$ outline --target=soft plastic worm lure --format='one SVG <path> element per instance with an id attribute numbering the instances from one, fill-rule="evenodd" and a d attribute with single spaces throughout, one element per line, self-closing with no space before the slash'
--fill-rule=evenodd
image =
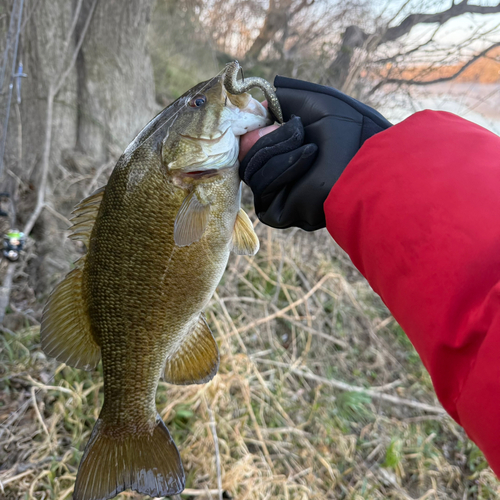
<path id="1" fill-rule="evenodd" d="M 274 89 L 270 83 L 264 79 L 259 77 L 252 77 L 246 78 L 241 81 L 237 81 L 237 76 L 241 67 L 237 60 L 227 64 L 226 69 L 224 83 L 225 88 L 232 94 L 237 95 L 256 87 L 262 90 L 268 102 L 268 108 L 273 114 L 279 123 L 283 123 L 283 117 L 281 107 Z"/>

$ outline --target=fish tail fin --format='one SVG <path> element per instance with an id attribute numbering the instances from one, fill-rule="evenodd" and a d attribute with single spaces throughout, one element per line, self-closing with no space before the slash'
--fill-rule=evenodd
<path id="1" fill-rule="evenodd" d="M 139 433 L 115 428 L 109 429 L 101 418 L 98 419 L 93 430 L 80 464 L 75 484 L 73 500 L 107 500 L 127 489 L 131 489 L 154 498 L 178 494 L 184 489 L 185 481 L 184 471 L 178 450 L 159 414 L 156 419 L 156 425 L 151 433 Z"/>

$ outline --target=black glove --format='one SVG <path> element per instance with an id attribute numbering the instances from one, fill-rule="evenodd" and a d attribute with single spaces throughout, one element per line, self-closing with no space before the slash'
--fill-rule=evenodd
<path id="1" fill-rule="evenodd" d="M 240 176 L 250 187 L 254 194 L 256 212 L 260 220 L 269 226 L 280 228 L 295 226 L 310 231 L 326 227 L 323 205 L 332 187 L 366 139 L 391 126 L 390 122 L 373 109 L 335 89 L 303 81 L 277 76 L 274 83 L 286 123 L 278 129 L 260 138 L 249 151 L 240 165 Z"/>

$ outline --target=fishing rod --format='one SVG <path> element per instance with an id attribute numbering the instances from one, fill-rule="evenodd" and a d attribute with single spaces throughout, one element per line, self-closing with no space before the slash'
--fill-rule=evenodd
<path id="1" fill-rule="evenodd" d="M 17 17 L 17 29 L 15 39 L 11 73 L 6 111 L 3 130 L 2 141 L 0 147 L 0 179 L 3 177 L 4 157 L 10 113 L 10 111 L 15 74 L 15 70 L 17 59 L 18 48 L 20 31 L 21 31 L 21 22 L 24 3 L 24 0 L 20 0 L 19 11 Z M 11 15 L 11 20 L 14 15 L 14 8 Z M 22 65 L 21 67 L 21 74 L 22 72 Z"/>
<path id="2" fill-rule="evenodd" d="M 9 59 L 9 54 L 12 43 L 12 38 L 14 36 L 14 45 L 12 59 L 10 80 L 8 91 L 7 104 L 5 110 L 5 116 L 0 149 L 0 180 L 3 176 L 4 158 L 8 129 L 14 82 L 16 83 L 17 99 L 17 103 L 21 104 L 21 78 L 28 76 L 23 71 L 23 66 L 20 60 L 17 73 L 15 71 L 17 60 L 22 17 L 24 4 L 24 0 L 15 0 L 12 10 L 2 64 L 0 71 L 0 93 L 3 94 L 3 89 L 6 71 Z M 10 228 L 3 236 L 2 249 L 2 256 L 13 263 L 18 260 L 26 242 L 26 238 L 24 234 L 18 230 Z M 12 202 L 9 192 L 0 192 L 0 201 L 8 200 Z M 9 217 L 8 213 L 0 209 L 0 217 Z M 17 18 L 17 28 L 14 34 L 14 27 Z M 16 6 L 17 8 L 17 17 L 16 14 Z"/>

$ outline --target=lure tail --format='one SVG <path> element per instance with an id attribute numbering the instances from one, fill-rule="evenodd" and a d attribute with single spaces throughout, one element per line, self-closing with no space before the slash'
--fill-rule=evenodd
<path id="1" fill-rule="evenodd" d="M 107 500 L 128 489 L 153 497 L 160 497 L 178 494 L 184 489 L 185 477 L 178 450 L 165 425 L 158 415 L 156 425 L 151 433 L 133 433 L 114 429 L 110 432 L 101 418 L 97 421 L 85 450 L 78 472 L 74 492 L 73 500 Z"/>

